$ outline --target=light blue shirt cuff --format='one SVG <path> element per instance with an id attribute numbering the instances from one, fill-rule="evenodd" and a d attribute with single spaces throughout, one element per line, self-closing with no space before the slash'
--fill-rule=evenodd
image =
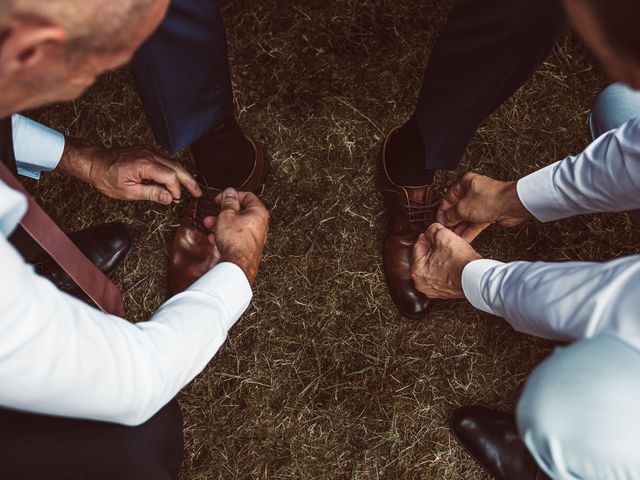
<path id="1" fill-rule="evenodd" d="M 487 259 L 480 259 L 469 263 L 463 270 L 462 279 L 462 284 L 464 293 L 469 302 L 476 308 L 492 315 L 497 315 L 496 313 L 486 301 L 483 297 L 482 293 L 483 289 L 483 278 L 488 271 L 495 267 L 503 265 L 505 263 Z"/>
<path id="2" fill-rule="evenodd" d="M 56 168 L 63 154 L 65 146 L 65 138 L 63 134 L 20 115 L 14 114 L 12 118 L 13 143 L 18 173 L 29 178 L 39 179 L 42 171 L 51 171 Z"/>

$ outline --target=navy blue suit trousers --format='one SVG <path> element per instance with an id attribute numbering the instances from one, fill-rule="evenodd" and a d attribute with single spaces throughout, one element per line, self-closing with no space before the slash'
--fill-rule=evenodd
<path id="1" fill-rule="evenodd" d="M 233 97 L 228 58 L 226 37 L 218 0 L 173 0 L 166 17 L 158 29 L 139 49 L 132 62 L 132 72 L 150 124 L 157 141 L 166 149 L 174 153 L 192 144 L 210 130 L 233 117 Z"/>
<path id="2" fill-rule="evenodd" d="M 530 78 L 542 63 L 567 27 L 564 13 L 559 0 L 457 0 L 449 21 L 433 50 L 415 111 L 425 147 L 425 169 L 456 169 L 470 140 L 482 122 Z M 175 152 L 192 144 L 206 132 L 233 117 L 233 96 L 230 78 L 226 38 L 218 0 L 173 0 L 168 15 L 158 30 L 137 52 L 132 65 L 135 80 L 152 128 L 158 142 L 169 151 Z"/>

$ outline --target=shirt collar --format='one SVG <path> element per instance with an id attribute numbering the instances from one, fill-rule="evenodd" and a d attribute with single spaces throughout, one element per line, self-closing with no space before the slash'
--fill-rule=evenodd
<path id="1" fill-rule="evenodd" d="M 26 197 L 22 194 L 12 189 L 0 180 L 0 233 L 7 238 L 15 229 L 27 210 L 28 205 Z"/>

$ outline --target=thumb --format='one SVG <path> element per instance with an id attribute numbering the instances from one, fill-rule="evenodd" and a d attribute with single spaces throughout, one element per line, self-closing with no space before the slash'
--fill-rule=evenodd
<path id="1" fill-rule="evenodd" d="M 413 265 L 417 265 L 420 263 L 425 261 L 431 249 L 431 242 L 427 238 L 424 233 L 419 236 L 417 241 L 413 248 L 412 253 L 412 261 Z"/>
<path id="2" fill-rule="evenodd" d="M 239 194 L 235 189 L 231 188 L 226 188 L 222 194 L 221 207 L 221 211 L 232 211 L 235 213 L 240 213 L 240 205 Z"/>
<path id="3" fill-rule="evenodd" d="M 445 210 L 439 210 L 437 213 L 437 221 L 443 225 L 448 227 L 452 227 L 466 220 L 459 212 L 459 203 Z"/>

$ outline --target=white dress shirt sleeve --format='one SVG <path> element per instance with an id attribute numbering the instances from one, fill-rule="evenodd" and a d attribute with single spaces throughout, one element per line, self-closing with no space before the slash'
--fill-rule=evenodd
<path id="1" fill-rule="evenodd" d="M 582 153 L 551 165 L 521 179 L 517 185 L 518 195 L 524 206 L 540 221 L 546 222 L 581 214 L 605 212 L 616 212 L 634 210 L 640 208 L 640 117 L 631 120 L 618 129 L 607 132 L 593 142 Z"/>
<path id="2" fill-rule="evenodd" d="M 604 263 L 576 262 L 553 263 L 535 262 L 515 262 L 507 264 L 485 260 L 472 261 L 463 271 L 463 287 L 470 302 L 478 308 L 506 319 L 517 331 L 553 340 L 572 341 L 592 337 L 599 334 L 609 334 L 629 343 L 640 350 L 640 254 Z"/>
<path id="3" fill-rule="evenodd" d="M 12 119 L 12 126 L 14 150 L 17 165 L 18 173 L 31 178 L 39 179 L 42 171 L 51 171 L 56 168 L 63 154 L 65 146 L 65 138 L 63 134 L 38 123 L 18 114 L 13 114 Z"/>
<path id="4" fill-rule="evenodd" d="M 613 335 L 640 349 L 640 256 L 633 256 L 604 263 L 570 262 L 562 263 L 545 263 L 515 262 L 506 264 L 489 260 L 474 261 L 464 268 L 462 282 L 465 296 L 476 308 L 506 319 L 517 331 L 554 340 L 569 341 L 587 338 L 600 334 Z M 540 170 L 520 180 L 517 185 L 519 197 L 525 206 L 535 217 L 544 222 L 587 213 L 625 211 L 640 208 L 640 118 L 635 118 L 618 129 L 606 133 L 596 140 L 580 155 L 568 158 Z"/>
<path id="5" fill-rule="evenodd" d="M 105 314 L 76 299 L 61 292 L 45 278 L 38 276 L 5 239 L 0 236 L 0 313 L 0 405 L 30 412 L 135 425 L 141 424 L 155 414 L 204 368 L 226 339 L 227 333 L 249 305 L 253 293 L 243 272 L 236 265 L 225 263 L 218 265 L 186 291 L 170 299 L 146 322 L 133 324 L 123 319 Z"/>

